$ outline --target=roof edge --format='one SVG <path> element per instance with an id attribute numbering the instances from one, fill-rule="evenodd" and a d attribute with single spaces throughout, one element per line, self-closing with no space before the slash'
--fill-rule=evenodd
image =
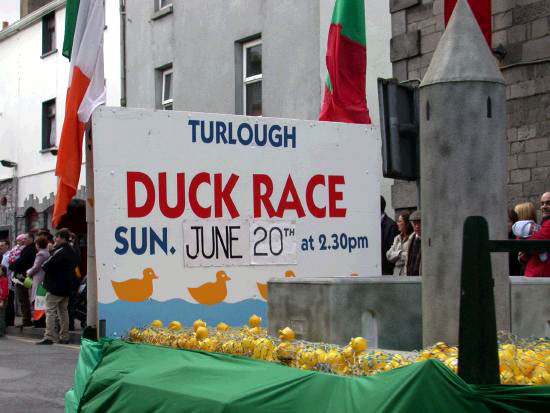
<path id="1" fill-rule="evenodd" d="M 42 17 L 51 12 L 61 8 L 66 5 L 66 0 L 55 0 L 36 10 L 19 20 L 14 23 L 4 30 L 0 31 L 0 42 L 18 33 L 42 19 Z"/>
<path id="2" fill-rule="evenodd" d="M 441 83 L 447 83 L 470 82 L 474 82 L 493 83 L 503 84 L 505 87 L 506 83 L 502 78 L 489 78 L 477 79 L 473 78 L 469 79 L 459 78 L 443 78 L 436 80 L 432 81 L 422 82 L 419 86 L 419 88 Z"/>

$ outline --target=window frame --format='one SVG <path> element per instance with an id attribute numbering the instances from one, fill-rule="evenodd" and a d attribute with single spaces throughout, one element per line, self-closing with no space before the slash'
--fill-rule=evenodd
<path id="1" fill-rule="evenodd" d="M 56 20 L 55 11 L 51 12 L 42 17 L 42 57 L 44 57 L 57 52 L 56 44 L 57 38 L 56 24 Z"/>
<path id="2" fill-rule="evenodd" d="M 262 45 L 262 38 L 257 39 L 242 43 L 242 69 L 243 67 L 242 74 L 242 111 L 243 115 L 248 116 L 254 116 L 247 113 L 247 85 L 257 83 L 261 83 L 263 79 L 263 64 L 262 66 L 262 70 L 260 74 L 247 77 L 247 50 L 253 47 L 258 45 Z M 263 45 L 262 47 L 262 64 L 263 62 Z M 263 101 L 262 103 L 262 115 L 263 113 Z M 255 115 L 258 116 L 263 116 L 261 115 Z"/>
<path id="3" fill-rule="evenodd" d="M 173 7 L 173 0 L 168 0 L 171 1 L 167 4 L 163 6 L 162 5 L 163 0 L 155 0 L 155 6 L 156 11 L 159 11 L 164 10 L 168 8 Z"/>
<path id="4" fill-rule="evenodd" d="M 42 102 L 42 151 L 49 151 L 57 148 L 57 114 L 56 99 L 54 98 L 46 101 Z M 55 135 L 55 144 L 51 145 L 52 124 Z M 53 116 L 51 116 L 51 112 L 48 110 L 53 107 Z"/>
<path id="5" fill-rule="evenodd" d="M 161 81 L 161 94 L 160 105 L 163 110 L 173 110 L 173 78 L 174 80 L 173 71 L 173 67 L 171 66 L 161 70 L 162 83 Z M 171 75 L 170 92 L 170 98 L 165 100 L 165 91 L 166 79 L 167 75 Z"/>

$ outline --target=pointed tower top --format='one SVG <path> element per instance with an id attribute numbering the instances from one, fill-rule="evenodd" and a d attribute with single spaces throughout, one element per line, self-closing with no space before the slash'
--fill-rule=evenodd
<path id="1" fill-rule="evenodd" d="M 465 81 L 480 81 L 504 83 L 504 79 L 500 71 L 475 18 L 466 0 L 458 0 L 447 27 L 438 44 L 426 73 L 419 87 L 437 83 Z"/>

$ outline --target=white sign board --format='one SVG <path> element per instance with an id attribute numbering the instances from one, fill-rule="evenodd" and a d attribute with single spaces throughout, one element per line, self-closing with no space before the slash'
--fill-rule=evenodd
<path id="1" fill-rule="evenodd" d="M 155 319 L 167 321 L 176 319 L 187 325 L 199 317 L 211 324 L 223 321 L 231 325 L 243 325 L 253 312 L 267 319 L 267 280 L 274 277 L 347 276 L 353 273 L 363 276 L 380 274 L 380 151 L 373 126 L 214 114 L 139 110 L 102 107 L 94 112 L 92 124 L 94 160 L 96 248 L 98 283 L 99 317 L 106 320 L 108 335 L 124 334 L 133 325 L 141 326 Z"/>

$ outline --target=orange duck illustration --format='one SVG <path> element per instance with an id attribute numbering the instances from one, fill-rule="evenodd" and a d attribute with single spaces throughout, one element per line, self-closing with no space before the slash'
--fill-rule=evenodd
<path id="1" fill-rule="evenodd" d="M 261 297 L 265 299 L 266 301 L 268 298 L 268 290 L 267 285 L 266 283 L 262 283 L 256 282 L 258 290 L 260 293 Z M 289 270 L 285 272 L 285 277 L 288 278 L 294 278 L 295 276 L 294 272 L 290 270 Z"/>
<path id="2" fill-rule="evenodd" d="M 220 303 L 226 298 L 227 292 L 226 281 L 232 280 L 224 271 L 218 271 L 216 274 L 216 281 L 203 284 L 195 288 L 187 288 L 193 298 L 200 304 L 214 305 Z"/>
<path id="3" fill-rule="evenodd" d="M 116 295 L 120 300 L 130 302 L 143 302 L 150 298 L 153 293 L 153 279 L 159 279 L 152 268 L 147 268 L 143 270 L 143 279 L 129 279 L 121 282 L 111 281 Z"/>

